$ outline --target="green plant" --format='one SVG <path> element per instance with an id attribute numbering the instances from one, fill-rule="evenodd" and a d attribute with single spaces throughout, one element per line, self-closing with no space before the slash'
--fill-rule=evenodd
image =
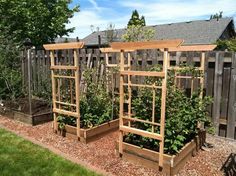
<path id="1" fill-rule="evenodd" d="M 212 101 L 210 97 L 199 98 L 200 91 L 194 92 L 192 96 L 190 97 L 187 96 L 185 90 L 177 88 L 174 84 L 174 76 L 172 71 L 170 71 L 168 77 L 167 93 L 166 104 L 166 110 L 165 133 L 165 153 L 174 154 L 178 152 L 182 147 L 196 135 L 198 131 L 197 126 L 197 122 L 204 122 L 209 125 L 209 119 L 207 111 L 207 107 Z M 152 114 L 152 100 L 153 90 L 145 88 L 142 88 L 137 91 L 137 96 L 133 98 L 132 104 L 133 108 L 132 110 L 135 115 L 135 118 L 146 120 L 151 120 Z M 130 134 L 125 137 L 125 141 L 131 143 L 147 148 L 155 150 L 158 150 L 159 142 L 156 140 L 132 134 Z M 155 107 L 155 117 L 160 119 L 161 99 L 161 90 L 156 90 Z M 142 123 L 135 123 L 133 124 L 136 128 L 151 131 L 152 129 L 151 125 L 146 124 Z M 146 83 L 160 85 L 160 79 L 152 78 L 146 79 Z M 194 75 L 197 71 L 191 67 L 185 69 L 185 71 Z M 151 69 L 157 71 L 161 70 L 161 66 L 157 66 Z M 159 127 L 155 127 L 154 131 L 159 134 L 160 130 Z M 156 122 L 160 122 L 158 119 Z"/>
<path id="2" fill-rule="evenodd" d="M 153 39 L 155 32 L 152 28 L 148 27 L 146 27 L 139 25 L 130 25 L 132 26 L 128 26 L 125 33 L 122 37 L 123 40 L 127 42 L 144 41 L 149 41 Z"/>
<path id="3" fill-rule="evenodd" d="M 57 119 L 58 125 L 58 129 L 63 131 L 64 129 L 65 131 L 65 124 L 66 126 L 65 120 L 66 122 L 66 117 L 62 116 L 58 116 Z"/>
<path id="4" fill-rule="evenodd" d="M 84 71 L 84 78 L 86 81 L 87 90 L 85 94 L 81 97 L 80 102 L 81 125 L 84 127 L 90 128 L 94 126 L 99 125 L 105 122 L 112 120 L 113 117 L 117 118 L 118 110 L 118 105 L 117 99 L 114 101 L 111 96 L 106 90 L 105 83 L 98 83 L 93 80 L 95 73 L 96 75 L 96 70 L 94 69 L 88 69 Z M 116 102 L 115 103 L 114 114 L 112 118 L 112 101 Z"/>
<path id="5" fill-rule="evenodd" d="M 61 1 L 49 0 L 45 1 L 45 0 L 1 0 L 0 7 L 0 14 L 1 18 L 0 27 L 0 31 L 8 29 L 6 33 L 5 37 L 14 35 L 14 41 L 21 43 L 27 38 L 31 39 L 34 46 L 42 46 L 42 44 L 54 41 L 55 38 L 59 36 L 67 35 L 71 32 L 73 32 L 74 28 L 67 28 L 65 25 L 69 23 L 69 19 L 73 16 L 74 13 L 79 11 L 79 6 L 69 7 L 69 4 L 73 1 L 69 0 L 59 0 Z"/>
<path id="6" fill-rule="evenodd" d="M 86 82 L 86 92 L 81 94 L 80 101 L 80 123 L 81 121 L 80 127 L 83 128 L 91 128 L 98 125 L 102 124 L 111 120 L 118 117 L 118 100 L 116 97 L 113 101 L 112 96 L 112 95 L 106 91 L 105 82 L 101 82 L 99 83 L 95 81 L 94 80 L 96 73 L 96 69 L 92 68 L 94 69 L 86 69 L 83 74 L 85 82 Z M 73 117 L 66 118 L 61 116 L 58 120 L 60 126 L 64 127 L 66 123 L 67 124 L 71 125 L 76 126 L 76 119 Z M 112 107 L 112 100 L 114 104 L 113 110 Z"/>
<path id="7" fill-rule="evenodd" d="M 11 36 L 5 36 L 5 31 L 1 31 L 0 36 L 0 86 L 0 101 L 1 99 L 5 100 L 9 100 L 9 99 L 14 101 L 15 99 L 23 94 L 21 80 L 22 82 L 21 75 L 21 69 L 20 65 L 21 63 L 19 55 L 20 51 L 18 44 L 13 42 L 13 37 Z"/>

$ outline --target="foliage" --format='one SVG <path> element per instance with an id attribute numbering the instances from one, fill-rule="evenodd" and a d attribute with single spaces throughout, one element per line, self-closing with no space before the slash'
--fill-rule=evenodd
<path id="1" fill-rule="evenodd" d="M 154 38 L 155 30 L 149 27 L 145 27 L 146 25 L 144 16 L 143 15 L 140 19 L 138 13 L 136 9 L 135 11 L 133 11 L 131 18 L 128 23 L 127 28 L 125 34 L 123 34 L 122 39 L 127 42 L 142 41 L 148 41 Z"/>
<path id="2" fill-rule="evenodd" d="M 61 36 L 66 35 L 74 30 L 74 28 L 66 29 L 66 23 L 69 23 L 69 19 L 73 16 L 74 12 L 78 12 L 79 7 L 77 6 L 71 9 L 67 6 L 71 3 L 71 0 L 57 0 L 59 1 L 51 0 L 1 0 L 0 7 L 0 17 L 1 15 L 0 31 L 7 30 L 6 36 L 14 35 L 14 41 L 18 43 L 22 43 L 25 38 L 30 38 L 34 46 L 40 46 L 44 43 L 50 42 L 54 40 L 57 36 Z"/>
<path id="3" fill-rule="evenodd" d="M 223 17 L 223 11 L 220 11 L 220 12 L 210 16 L 210 19 L 217 19 L 217 20 Z"/>
<path id="4" fill-rule="evenodd" d="M 14 100 L 19 96 L 22 94 L 21 83 L 21 76 L 19 52 L 19 48 L 17 47 L 17 43 L 14 43 L 12 37 L 3 35 L 5 31 L 0 32 L 0 86 L 0 100 L 3 99 L 10 99 Z"/>
<path id="5" fill-rule="evenodd" d="M 144 27 L 140 25 L 133 25 L 129 26 L 126 30 L 126 33 L 122 36 L 123 40 L 127 42 L 142 41 L 149 41 L 153 39 L 155 33 L 154 29 L 148 27 Z"/>
<path id="6" fill-rule="evenodd" d="M 105 32 L 106 39 L 107 43 L 110 43 L 116 40 L 117 38 L 117 31 L 115 29 L 115 25 L 111 23 L 110 23 L 107 28 Z"/>
<path id="7" fill-rule="evenodd" d="M 166 112 L 165 135 L 165 147 L 164 149 L 166 153 L 173 154 L 177 153 L 183 146 L 197 134 L 197 122 L 206 122 L 206 124 L 209 124 L 209 118 L 207 112 L 207 106 L 212 102 L 210 97 L 199 98 L 200 91 L 195 92 L 191 97 L 187 96 L 184 90 L 181 89 L 174 86 L 174 75 L 172 71 L 170 71 L 168 76 L 168 80 L 166 104 Z M 140 88 L 137 93 L 137 96 L 133 98 L 132 104 L 133 108 L 132 110 L 135 115 L 135 118 L 146 120 L 151 120 L 152 114 L 152 102 L 153 90 L 145 88 Z M 159 141 L 147 138 L 132 134 L 126 135 L 125 141 L 148 148 L 158 150 Z M 161 99 L 161 90 L 156 90 L 155 105 L 155 117 L 160 119 Z M 152 130 L 151 125 L 140 123 L 133 124 L 139 129 L 150 131 Z M 147 79 L 145 83 L 152 84 L 161 85 L 161 79 Z M 153 70 L 160 71 L 160 66 L 151 69 Z M 159 127 L 155 127 L 155 132 L 160 133 Z M 188 73 L 193 68 L 187 68 Z M 161 121 L 158 120 L 157 123 Z"/>
<path id="8" fill-rule="evenodd" d="M 98 125 L 102 124 L 111 120 L 118 117 L 118 100 L 116 97 L 113 101 L 112 97 L 106 90 L 105 84 L 96 82 L 93 78 L 95 77 L 96 73 L 96 69 L 92 68 L 93 69 L 86 69 L 83 74 L 85 82 L 86 82 L 86 92 L 81 95 L 80 100 L 80 107 L 81 125 L 80 123 L 81 128 L 91 128 Z M 58 120 L 59 124 L 59 128 L 64 128 L 65 124 L 67 124 L 75 126 L 76 122 L 75 118 L 71 117 L 58 116 Z M 112 101 L 114 102 L 114 107 L 112 107 Z"/>
<path id="9" fill-rule="evenodd" d="M 1 147 L 0 154 L 0 170 L 2 176 L 66 176 L 73 176 L 77 175 L 84 176 L 97 176 L 98 174 L 89 170 L 84 167 L 74 163 L 61 157 L 56 155 L 48 150 L 25 140 L 24 139 L 2 129 L 0 129 L 0 149 Z"/>
<path id="10" fill-rule="evenodd" d="M 225 40 L 218 40 L 216 44 L 217 44 L 217 50 L 225 50 L 232 51 L 236 51 L 236 38 L 231 38 L 233 39 Z"/>
<path id="11" fill-rule="evenodd" d="M 139 14 L 137 10 L 134 10 L 132 13 L 131 19 L 130 19 L 128 23 L 128 27 L 133 26 L 143 26 L 141 27 L 146 26 L 145 17 L 143 16 L 139 17 Z"/>
<path id="12" fill-rule="evenodd" d="M 117 100 L 112 100 L 110 95 L 109 94 L 106 90 L 105 84 L 101 84 L 96 83 L 93 79 L 93 75 L 95 75 L 96 71 L 95 69 L 86 69 L 84 73 L 84 77 L 86 81 L 87 89 L 86 93 L 81 97 L 80 104 L 80 109 L 82 126 L 90 128 L 96 125 L 99 125 L 105 122 L 112 120 L 113 117 L 117 117 L 118 111 Z M 114 113 L 112 118 L 112 101 L 115 101 L 116 106 L 114 108 Z"/>

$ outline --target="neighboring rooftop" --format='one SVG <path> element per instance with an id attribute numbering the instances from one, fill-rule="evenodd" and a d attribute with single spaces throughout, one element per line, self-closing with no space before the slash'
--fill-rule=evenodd
<path id="1" fill-rule="evenodd" d="M 154 40 L 171 39 L 184 39 L 184 44 L 211 44 L 215 43 L 219 39 L 227 39 L 235 36 L 235 32 L 233 18 L 223 18 L 219 19 L 203 20 L 176 23 L 164 24 L 160 25 L 146 26 L 155 30 Z M 85 42 L 85 45 L 90 46 L 94 46 L 98 45 L 99 35 L 101 38 L 101 45 L 108 45 L 106 38 L 106 31 L 102 31 L 98 32 L 94 32 L 81 40 Z M 125 33 L 126 29 L 116 29 L 117 37 L 114 41 L 122 41 L 122 35 Z"/>
<path id="2" fill-rule="evenodd" d="M 59 43 L 70 42 L 75 42 L 79 40 L 77 38 L 73 38 L 61 37 L 62 38 L 57 38 L 55 39 L 55 43 Z"/>

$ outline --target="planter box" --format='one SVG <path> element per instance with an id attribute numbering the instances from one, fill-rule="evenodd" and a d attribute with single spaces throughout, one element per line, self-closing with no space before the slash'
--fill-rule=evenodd
<path id="1" fill-rule="evenodd" d="M 51 121 L 53 120 L 52 113 L 53 112 L 48 112 L 39 114 L 31 115 L 24 113 L 9 109 L 4 107 L 0 107 L 0 115 L 4 116 L 5 117 L 15 120 L 32 125 L 36 125 Z"/>
<path id="2" fill-rule="evenodd" d="M 86 129 L 80 129 L 81 138 L 80 139 L 81 142 L 86 143 L 90 142 L 102 137 L 103 136 L 108 133 L 108 132 L 117 130 L 119 127 L 119 119 L 115 119 L 117 120 L 113 120 L 92 128 Z M 65 130 L 64 132 L 60 132 L 59 130 L 59 134 L 64 136 L 67 137 L 78 140 L 76 129 L 76 127 L 68 125 L 65 126 Z"/>
<path id="3" fill-rule="evenodd" d="M 206 133 L 205 131 L 201 131 L 195 138 L 184 146 L 178 154 L 174 155 L 169 155 L 165 154 L 164 157 L 164 165 L 161 171 L 168 175 L 172 176 L 177 174 L 178 172 L 192 156 L 195 156 L 205 141 L 206 137 Z M 123 149 L 124 149 L 122 158 L 133 163 L 148 167 L 154 169 L 159 170 L 158 161 L 159 157 L 159 153 L 148 149 L 142 148 L 139 147 L 131 144 L 125 143 L 123 143 Z M 116 152 L 119 153 L 118 150 L 118 141 L 116 144 Z"/>

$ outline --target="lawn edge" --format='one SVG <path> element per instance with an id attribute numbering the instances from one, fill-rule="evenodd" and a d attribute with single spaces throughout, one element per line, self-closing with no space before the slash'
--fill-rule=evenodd
<path id="1" fill-rule="evenodd" d="M 57 149 L 42 142 L 38 141 L 33 138 L 22 134 L 14 130 L 8 128 L 1 124 L 0 123 L 0 128 L 1 128 L 16 135 L 41 147 L 50 151 L 55 154 L 60 156 L 67 160 L 71 161 L 71 162 L 79 165 L 83 167 L 85 167 L 85 169 L 87 169 L 96 173 L 99 174 L 106 176 L 113 176 L 113 174 L 109 173 L 104 170 L 91 165 L 91 164 L 88 163 L 72 157 L 69 155 Z"/>

